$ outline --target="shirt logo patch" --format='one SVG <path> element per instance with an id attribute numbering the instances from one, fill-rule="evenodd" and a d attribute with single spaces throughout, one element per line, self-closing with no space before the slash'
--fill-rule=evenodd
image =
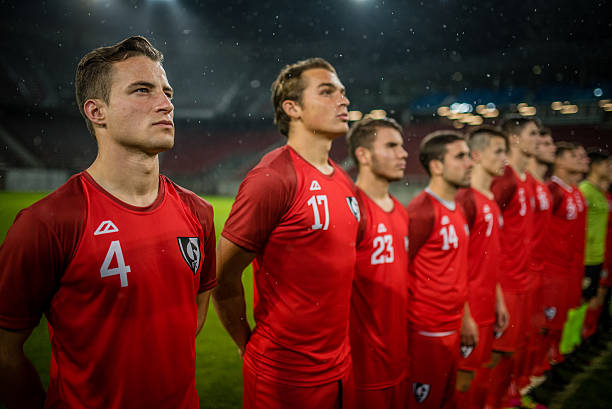
<path id="1" fill-rule="evenodd" d="M 386 233 L 387 231 L 386 227 L 383 223 L 379 223 L 378 225 L 377 232 L 380 233 Z"/>
<path id="2" fill-rule="evenodd" d="M 441 225 L 446 225 L 450 223 L 450 220 L 448 216 L 446 215 L 444 215 L 441 220 Z"/>
<path id="3" fill-rule="evenodd" d="M 347 205 L 348 203 L 349 208 L 358 222 L 360 221 L 360 212 L 358 203 L 355 197 L 346 197 Z"/>
<path id="4" fill-rule="evenodd" d="M 485 204 L 483 208 L 483 212 L 486 213 L 490 213 L 490 208 L 488 204 Z"/>
<path id="5" fill-rule="evenodd" d="M 460 351 L 463 358 L 467 358 L 473 351 L 474 350 L 474 346 L 462 345 L 461 344 Z"/>
<path id="6" fill-rule="evenodd" d="M 189 267 L 192 271 L 194 275 L 197 274 L 200 264 L 201 259 L 200 246 L 200 241 L 198 237 L 177 237 L 179 248 L 184 259 Z"/>
<path id="7" fill-rule="evenodd" d="M 555 307 L 546 307 L 544 311 L 546 317 L 548 321 L 552 321 L 555 317 L 556 316 L 557 308 Z"/>
<path id="8" fill-rule="evenodd" d="M 422 403 L 426 400 L 430 393 L 430 385 L 428 384 L 424 384 L 416 382 L 414 382 L 413 385 L 413 393 L 415 398 L 418 403 Z"/>
<path id="9" fill-rule="evenodd" d="M 310 191 L 314 191 L 321 190 L 321 187 L 317 180 L 313 180 L 311 184 L 309 189 Z"/>
<path id="10" fill-rule="evenodd" d="M 119 231 L 112 221 L 108 220 L 106 220 L 101 223 L 98 227 L 94 233 L 95 236 L 104 234 L 117 232 Z"/>

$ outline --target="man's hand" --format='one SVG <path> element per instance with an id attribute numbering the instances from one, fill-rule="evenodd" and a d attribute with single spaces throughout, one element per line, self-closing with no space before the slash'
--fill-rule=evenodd
<path id="1" fill-rule="evenodd" d="M 505 302 L 501 288 L 498 283 L 496 291 L 496 321 L 494 327 L 495 333 L 502 334 L 507 329 L 509 322 L 509 314 L 507 310 Z"/>
<path id="2" fill-rule="evenodd" d="M 471 315 L 469 306 L 467 302 L 466 303 L 463 316 L 461 329 L 460 333 L 461 343 L 462 346 L 469 346 L 474 347 L 478 342 L 478 327 Z"/>

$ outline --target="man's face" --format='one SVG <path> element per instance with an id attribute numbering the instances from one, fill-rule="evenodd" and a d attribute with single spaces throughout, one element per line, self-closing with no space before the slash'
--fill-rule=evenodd
<path id="1" fill-rule="evenodd" d="M 380 127 L 376 129 L 376 136 L 371 148 L 367 150 L 370 152 L 370 169 L 373 174 L 390 182 L 403 179 L 406 163 L 407 153 L 403 147 L 403 140 L 401 135 L 396 129 L 385 127 Z"/>
<path id="2" fill-rule="evenodd" d="M 539 136 L 539 129 L 534 122 L 528 122 L 521 130 L 518 136 L 518 147 L 523 154 L 527 156 L 532 156 L 535 154 L 536 150 L 537 137 Z"/>
<path id="3" fill-rule="evenodd" d="M 114 142 L 124 147 L 144 152 L 151 155 L 173 148 L 174 140 L 173 105 L 171 101 L 173 91 L 167 80 L 165 72 L 161 64 L 152 60 L 145 56 L 136 56 L 113 64 L 112 69 L 110 98 L 106 107 L 105 124 L 108 133 Z"/>
<path id="4" fill-rule="evenodd" d="M 581 146 L 578 146 L 575 151 L 576 163 L 576 171 L 580 173 L 588 173 L 590 161 L 585 149 Z"/>
<path id="5" fill-rule="evenodd" d="M 500 137 L 491 136 L 487 146 L 479 155 L 479 162 L 483 169 L 493 176 L 500 176 L 504 174 L 504 168 L 507 161 L 507 152 L 506 143 L 504 139 Z"/>
<path id="6" fill-rule="evenodd" d="M 541 134 L 535 139 L 537 140 L 536 149 L 536 158 L 539 162 L 547 164 L 553 164 L 555 160 L 556 147 L 550 134 Z"/>
<path id="7" fill-rule="evenodd" d="M 443 159 L 443 165 L 442 178 L 449 184 L 457 188 L 462 187 L 468 187 L 470 184 L 471 169 L 473 164 L 470 155 L 468 146 L 466 142 L 462 140 L 459 140 L 446 145 L 446 153 Z"/>
<path id="8" fill-rule="evenodd" d="M 569 172 L 577 172 L 577 163 L 576 150 L 564 150 L 555 160 L 555 168 L 563 169 Z"/>
<path id="9" fill-rule="evenodd" d="M 337 75 L 325 69 L 319 68 L 310 69 L 302 73 L 302 80 L 306 85 L 299 103 L 299 118 L 302 122 L 305 128 L 313 132 L 328 135 L 333 138 L 345 134 L 348 130 L 348 108 L 349 101 L 345 94 L 345 88 L 338 78 Z"/>

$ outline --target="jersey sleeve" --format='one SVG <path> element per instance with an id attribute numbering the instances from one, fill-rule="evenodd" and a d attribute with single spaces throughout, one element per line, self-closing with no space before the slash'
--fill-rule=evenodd
<path id="1" fill-rule="evenodd" d="M 426 194 L 421 194 L 414 199 L 406 208 L 409 220 L 409 259 L 413 260 L 419 250 L 428 239 L 432 232 L 434 224 L 435 212 L 430 199 Z"/>
<path id="2" fill-rule="evenodd" d="M 503 176 L 498 177 L 494 179 L 491 186 L 491 190 L 494 195 L 495 200 L 502 211 L 506 208 L 511 201 L 516 191 L 517 187 L 517 183 L 514 177 L 513 173 L 508 166 L 505 171 Z"/>
<path id="3" fill-rule="evenodd" d="M 476 215 L 476 206 L 472 189 L 461 189 L 458 193 L 455 200 L 459 205 L 462 209 L 469 227 L 471 230 L 473 227 Z"/>
<path id="4" fill-rule="evenodd" d="M 222 235 L 235 244 L 251 252 L 262 253 L 269 236 L 276 226 L 281 222 L 283 217 L 289 209 L 295 196 L 297 180 L 294 168 L 287 166 L 281 167 L 263 166 L 254 168 L 246 177 L 240 187 L 231 211 L 223 230 Z"/>

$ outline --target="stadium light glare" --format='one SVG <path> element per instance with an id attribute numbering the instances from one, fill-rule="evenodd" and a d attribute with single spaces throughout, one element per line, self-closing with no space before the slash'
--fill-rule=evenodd
<path id="1" fill-rule="evenodd" d="M 468 124 L 473 126 L 477 126 L 482 124 L 484 122 L 483 117 L 476 115 L 474 115 L 472 119 Z"/>
<path id="2" fill-rule="evenodd" d="M 563 105 L 561 109 L 561 114 L 574 114 L 578 112 L 578 106 L 576 105 L 569 104 L 567 105 Z"/>
<path id="3" fill-rule="evenodd" d="M 599 101 L 599 106 L 602 107 L 603 107 L 611 103 L 612 101 L 609 99 L 604 99 Z"/>
<path id="4" fill-rule="evenodd" d="M 446 106 L 442 106 L 437 109 L 437 114 L 440 116 L 448 116 L 451 112 L 450 108 Z"/>
<path id="5" fill-rule="evenodd" d="M 495 108 L 494 109 L 490 109 L 486 111 L 483 115 L 483 117 L 488 118 L 494 118 L 498 116 L 499 116 L 499 110 Z"/>
<path id="6" fill-rule="evenodd" d="M 601 97 L 603 95 L 603 91 L 602 89 L 598 87 L 593 90 L 593 93 L 595 97 Z"/>
<path id="7" fill-rule="evenodd" d="M 453 124 L 454 128 L 459 129 L 463 128 L 465 125 L 465 124 L 459 121 L 454 121 Z"/>
<path id="8" fill-rule="evenodd" d="M 490 110 L 496 109 L 496 105 L 492 102 L 490 102 L 486 104 L 486 108 Z"/>
<path id="9" fill-rule="evenodd" d="M 520 115 L 525 116 L 532 116 L 536 115 L 537 109 L 536 111 L 536 107 L 530 106 L 525 106 L 519 109 L 519 111 Z"/>
<path id="10" fill-rule="evenodd" d="M 519 110 L 519 113 L 522 108 L 528 107 L 528 104 L 524 102 L 522 102 L 517 105 L 517 109 Z"/>
<path id="11" fill-rule="evenodd" d="M 602 106 L 602 108 L 607 112 L 611 112 L 612 110 L 612 103 L 608 103 Z"/>
<path id="12" fill-rule="evenodd" d="M 476 112 L 481 115 L 487 111 L 489 109 L 486 106 L 481 104 L 476 106 Z"/>
<path id="13" fill-rule="evenodd" d="M 463 117 L 459 119 L 459 121 L 466 124 L 471 122 L 474 120 L 475 116 L 471 114 L 467 114 L 469 115 L 464 115 Z"/>
<path id="14" fill-rule="evenodd" d="M 369 116 L 374 119 L 382 119 L 386 118 L 387 114 L 385 110 L 379 109 L 375 109 L 370 111 Z"/>
<path id="15" fill-rule="evenodd" d="M 556 111 L 557 111 L 561 110 L 561 108 L 563 105 L 564 104 L 560 101 L 554 101 L 553 103 L 552 101 L 551 108 Z"/>
<path id="16" fill-rule="evenodd" d="M 349 121 L 359 121 L 363 116 L 363 115 L 361 111 L 353 110 L 355 111 L 349 111 L 348 113 Z"/>

